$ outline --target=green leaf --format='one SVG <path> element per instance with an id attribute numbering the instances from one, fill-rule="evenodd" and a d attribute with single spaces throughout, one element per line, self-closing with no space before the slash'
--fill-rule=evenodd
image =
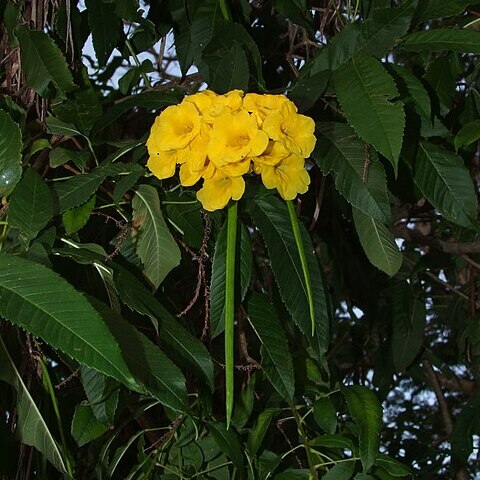
<path id="1" fill-rule="evenodd" d="M 207 425 L 209 431 L 221 451 L 223 451 L 228 458 L 230 458 L 240 474 L 239 478 L 242 478 L 242 473 L 244 469 L 244 461 L 242 453 L 242 449 L 238 437 L 232 429 L 227 430 L 224 424 L 219 422 L 208 422 Z"/>
<path id="2" fill-rule="evenodd" d="M 121 30 L 121 20 L 116 16 L 114 3 L 107 3 L 102 1 L 92 0 L 85 0 L 85 4 L 88 14 L 88 20 L 92 34 L 93 45 L 100 67 L 106 64 L 113 50 L 118 44 L 120 40 Z"/>
<path id="3" fill-rule="evenodd" d="M 285 304 L 294 321 L 319 355 L 323 355 L 329 340 L 329 308 L 317 259 L 313 252 L 310 238 L 304 226 L 300 223 L 300 230 L 307 258 L 307 264 L 310 274 L 310 279 L 312 287 L 315 317 L 315 333 L 313 338 L 311 334 L 311 323 L 308 299 L 305 281 L 286 205 L 271 194 L 255 199 L 251 205 L 250 212 L 263 237 L 268 250 L 272 268 L 280 293 Z"/>
<path id="4" fill-rule="evenodd" d="M 179 368 L 164 354 L 160 348 L 128 322 L 123 317 L 95 299 L 91 299 L 94 306 L 101 314 L 108 327 L 121 347 L 122 355 L 136 380 L 140 382 L 151 395 L 155 397 L 163 404 L 177 411 L 186 411 L 187 396 L 184 376 Z"/>
<path id="5" fill-rule="evenodd" d="M 158 194 L 154 187 L 147 185 L 140 185 L 132 201 L 133 216 L 132 221 L 135 227 L 136 245 L 136 251 L 143 263 L 144 267 L 143 273 L 153 286 L 157 289 L 169 272 L 180 263 L 181 255 L 179 248 L 172 236 L 165 222 L 160 208 L 160 204 Z"/>
<path id="6" fill-rule="evenodd" d="M 67 149 L 60 147 L 56 147 L 50 151 L 49 156 L 49 164 L 51 168 L 56 168 L 65 164 L 71 161 L 83 172 L 87 163 L 91 156 L 91 152 L 87 151 L 79 151 Z"/>
<path id="7" fill-rule="evenodd" d="M 27 85 L 43 96 L 47 95 L 49 82 L 52 82 L 59 91 L 63 94 L 67 93 L 76 88 L 73 82 L 73 78 L 66 61 L 61 51 L 47 33 L 39 30 L 30 30 L 27 26 L 20 25 L 17 30 L 17 34 L 20 44 L 20 51 L 21 55 L 22 69 Z"/>
<path id="8" fill-rule="evenodd" d="M 409 468 L 396 460 L 380 453 L 374 464 L 381 467 L 386 471 L 393 477 L 400 477 L 411 476 L 411 472 Z"/>
<path id="9" fill-rule="evenodd" d="M 460 156 L 423 140 L 419 145 L 414 168 L 414 180 L 416 184 L 431 204 L 436 208 L 449 220 L 462 226 L 469 227 L 475 221 L 477 214 L 477 200 L 472 179 Z"/>
<path id="10" fill-rule="evenodd" d="M 46 341 L 51 346 L 64 352 L 79 362 L 115 378 L 133 389 L 141 390 L 134 380 L 123 358 L 122 351 L 106 324 L 85 298 L 60 276 L 42 265 L 8 254 L 0 253 L 0 313 L 4 318 Z"/>
<path id="11" fill-rule="evenodd" d="M 225 273 L 227 241 L 227 222 L 225 222 L 217 237 L 213 259 L 210 290 L 210 333 L 212 338 L 218 337 L 224 330 L 225 304 Z M 239 282 L 235 282 L 239 287 L 239 302 L 243 301 L 249 285 L 253 266 L 252 253 L 249 232 L 243 224 L 240 227 L 237 258 L 238 262 L 238 268 L 236 268 L 236 274 L 239 278 Z"/>
<path id="12" fill-rule="evenodd" d="M 35 403 L 12 359 L 1 337 L 0 338 L 0 380 L 9 384 L 16 390 L 17 396 L 17 431 L 23 444 L 35 447 L 39 451 L 61 472 L 66 475 L 67 471 L 61 452 L 50 430 L 39 409 Z"/>
<path id="13" fill-rule="evenodd" d="M 392 290 L 392 303 L 393 307 L 392 318 L 392 347 L 393 361 L 396 369 L 401 372 L 406 370 L 410 365 L 418 354 L 423 344 L 424 333 L 424 329 L 426 321 L 426 311 L 424 302 L 414 296 L 414 293 L 407 282 L 394 282 Z"/>
<path id="14" fill-rule="evenodd" d="M 81 382 L 93 413 L 98 420 L 109 425 L 113 424 L 119 397 L 120 385 L 115 379 L 108 377 L 97 371 L 86 366 L 81 366 L 80 373 Z"/>
<path id="15" fill-rule="evenodd" d="M 449 50 L 455 52 L 480 54 L 480 32 L 469 29 L 444 29 L 432 29 L 425 31 L 421 31 L 410 34 L 405 37 L 401 46 L 404 49 L 416 52 Z"/>
<path id="16" fill-rule="evenodd" d="M 158 333 L 160 341 L 173 349 L 176 356 L 182 358 L 200 374 L 213 391 L 213 364 L 212 359 L 202 342 L 195 337 L 156 300 L 146 287 L 129 272 L 115 265 L 114 281 L 122 302 L 142 314 L 149 316 L 154 322 L 158 323 Z"/>
<path id="17" fill-rule="evenodd" d="M 249 453 L 252 457 L 256 455 L 263 441 L 263 440 L 273 418 L 280 410 L 275 408 L 267 408 L 261 412 L 258 416 L 253 428 L 250 429 L 247 441 L 247 448 Z"/>
<path id="18" fill-rule="evenodd" d="M 353 209 L 353 217 L 356 230 L 361 244 L 370 262 L 376 267 L 390 276 L 396 275 L 402 263 L 402 255 L 397 246 L 394 237 L 384 224 L 365 215 L 357 209 Z"/>
<path id="19" fill-rule="evenodd" d="M 336 410 L 334 405 L 329 396 L 325 396 L 327 397 L 322 397 L 315 401 L 313 407 L 313 411 L 316 423 L 328 434 L 334 434 L 336 430 L 337 426 L 337 419 Z"/>
<path id="20" fill-rule="evenodd" d="M 99 167 L 86 174 L 77 175 L 61 182 L 55 182 L 54 189 L 58 197 L 58 205 L 61 213 L 78 206 L 88 201 L 97 190 L 104 180 L 109 176 L 114 176 L 124 172 L 128 172 L 132 169 L 132 165 L 117 163 L 119 164 L 107 165 Z"/>
<path id="21" fill-rule="evenodd" d="M 387 185 L 384 167 L 378 159 L 374 151 L 370 152 L 364 143 L 358 139 L 349 124 L 331 123 L 321 123 L 317 125 L 317 131 L 320 135 L 313 156 L 322 171 L 327 174 L 333 170 L 337 190 L 354 206 L 367 215 L 384 222 L 390 221 L 391 217 L 390 204 L 387 194 Z"/>
<path id="22" fill-rule="evenodd" d="M 234 89 L 248 90 L 249 70 L 247 57 L 242 47 L 239 43 L 235 43 L 230 47 L 225 47 L 214 40 L 214 43 L 209 44 L 204 51 L 203 59 L 209 68 L 209 88 L 220 93 L 225 93 Z"/>
<path id="23" fill-rule="evenodd" d="M 350 439 L 340 435 L 323 435 L 310 441 L 311 446 L 318 446 L 328 448 L 332 448 L 347 449 L 353 451 L 354 447 L 353 443 Z"/>
<path id="24" fill-rule="evenodd" d="M 308 480 L 311 478 L 310 473 L 308 469 L 288 469 L 283 472 L 279 474 L 274 477 L 274 480 Z"/>
<path id="25" fill-rule="evenodd" d="M 258 337 L 262 344 L 262 366 L 267 377 L 273 386 L 288 404 L 292 404 L 295 390 L 295 381 L 293 371 L 293 363 L 289 352 L 288 343 L 274 308 L 270 303 L 265 295 L 259 294 L 253 294 L 248 302 L 247 311 L 248 319 Z"/>
<path id="26" fill-rule="evenodd" d="M 14 227 L 19 229 L 22 235 L 29 241 L 36 237 L 39 231 L 44 228 L 53 216 L 53 205 L 52 196 L 50 191 L 42 177 L 32 168 L 27 168 L 24 173 L 21 180 L 14 191 L 9 205 L 8 216 L 10 224 Z"/>
<path id="27" fill-rule="evenodd" d="M 457 150 L 461 147 L 469 145 L 474 142 L 480 139 L 480 120 L 475 120 L 468 123 L 461 128 L 455 137 L 454 141 L 455 149 Z"/>
<path id="28" fill-rule="evenodd" d="M 49 133 L 57 135 L 71 136 L 75 136 L 79 135 L 82 136 L 82 133 L 78 130 L 76 126 L 70 123 L 65 122 L 57 118 L 52 116 L 48 116 L 45 122 Z"/>
<path id="29" fill-rule="evenodd" d="M 13 121 L 9 114 L 0 109 L 0 196 L 8 195 L 13 190 L 20 179 L 22 174 L 22 169 L 20 164 L 21 158 L 22 140 L 21 131 L 17 123 Z"/>
<path id="30" fill-rule="evenodd" d="M 405 120 L 402 102 L 392 100 L 399 95 L 393 80 L 386 72 L 380 63 L 374 58 L 362 55 L 356 57 L 336 70 L 334 74 L 335 89 L 338 99 L 348 121 L 360 137 L 375 147 L 375 149 L 389 159 L 396 173 L 402 143 Z"/>
<path id="31" fill-rule="evenodd" d="M 423 0 L 419 5 L 415 14 L 415 21 L 419 23 L 428 20 L 447 17 L 463 13 L 467 6 L 475 3 L 475 1 L 469 0 L 450 0 L 446 2 L 443 0 Z"/>
<path id="32" fill-rule="evenodd" d="M 312 20 L 311 13 L 307 10 L 306 1 L 304 0 L 273 0 L 273 6 L 276 11 L 294 23 L 303 27 L 312 32 Z"/>
<path id="33" fill-rule="evenodd" d="M 389 67 L 393 72 L 398 87 L 401 92 L 404 87 L 408 96 L 404 100 L 407 105 L 411 104 L 415 110 L 421 117 L 430 122 L 432 117 L 431 110 L 431 104 L 429 96 L 425 88 L 420 80 L 404 66 L 391 64 Z"/>
<path id="34" fill-rule="evenodd" d="M 103 423 L 96 418 L 90 405 L 83 405 L 79 404 L 75 409 L 71 427 L 71 434 L 80 447 L 96 439 L 105 433 L 109 428 L 107 424 Z"/>
<path id="35" fill-rule="evenodd" d="M 380 441 L 380 432 L 382 425 L 382 408 L 376 396 L 373 392 L 362 386 L 354 385 L 355 386 L 342 387 L 341 390 L 347 402 L 348 408 L 353 419 L 357 425 L 359 432 L 359 447 L 360 457 L 364 472 L 367 472 L 374 463 L 379 453 Z"/>
<path id="36" fill-rule="evenodd" d="M 70 235 L 77 232 L 86 225 L 95 206 L 96 201 L 96 197 L 94 194 L 88 201 L 81 205 L 72 209 L 65 211 L 62 216 L 63 226 L 64 224 L 66 233 Z"/>
<path id="37" fill-rule="evenodd" d="M 354 473 L 355 469 L 355 462 L 353 461 L 347 462 L 339 463 L 333 466 L 326 474 L 322 476 L 322 480 L 347 480 L 351 479 Z"/>

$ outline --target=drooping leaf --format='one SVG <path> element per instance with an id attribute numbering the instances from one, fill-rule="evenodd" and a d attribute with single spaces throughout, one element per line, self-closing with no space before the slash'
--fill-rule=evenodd
<path id="1" fill-rule="evenodd" d="M 414 293 L 409 285 L 405 282 L 394 282 L 392 289 L 393 308 L 392 309 L 392 347 L 393 361 L 396 369 L 401 372 L 406 370 L 418 354 L 423 344 L 424 330 L 426 319 L 426 311 L 424 302 L 420 298 L 415 298 Z"/>
<path id="2" fill-rule="evenodd" d="M 179 264 L 181 256 L 179 248 L 167 227 L 160 208 L 160 204 L 158 194 L 154 187 L 146 185 L 142 185 L 137 188 L 135 196 L 132 201 L 134 233 L 136 237 L 136 251 L 143 263 L 144 267 L 143 271 L 146 277 L 156 289 L 157 289 L 169 272 Z"/>
<path id="3" fill-rule="evenodd" d="M 12 359 L 1 337 L 0 338 L 0 380 L 10 384 L 16 391 L 17 397 L 17 401 L 16 405 L 18 418 L 17 423 L 17 431 L 23 443 L 34 447 L 39 451 L 61 472 L 66 475 L 67 471 L 62 454 L 49 428 L 38 407 L 34 401 Z"/>
<path id="4" fill-rule="evenodd" d="M 47 128 L 49 133 L 58 135 L 71 136 L 78 136 L 76 135 L 82 136 L 82 134 L 75 125 L 63 121 L 53 116 L 48 116 L 45 121 Z"/>
<path id="5" fill-rule="evenodd" d="M 91 299 L 94 306 L 101 314 L 108 327 L 121 346 L 122 355 L 136 380 L 143 385 L 148 392 L 162 403 L 177 411 L 186 411 L 187 400 L 185 379 L 181 371 L 163 352 L 160 348 L 121 316 L 97 300 Z"/>
<path id="6" fill-rule="evenodd" d="M 56 168 L 65 164 L 72 160 L 73 164 L 83 172 L 88 161 L 92 153 L 88 151 L 79 151 L 67 149 L 60 147 L 56 147 L 50 151 L 49 156 L 49 164 L 51 168 Z"/>
<path id="7" fill-rule="evenodd" d="M 456 29 L 438 28 L 412 33 L 406 36 L 402 44 L 402 48 L 408 50 L 416 52 L 449 50 L 455 52 L 480 54 L 480 32 L 469 29 Z"/>
<path id="8" fill-rule="evenodd" d="M 90 405 L 83 405 L 79 404 L 75 409 L 71 427 L 72 436 L 80 447 L 96 439 L 105 433 L 108 429 L 108 425 L 102 422 L 96 418 Z"/>
<path id="9" fill-rule="evenodd" d="M 213 339 L 224 331 L 225 303 L 225 274 L 227 239 L 227 222 L 225 222 L 217 237 L 214 256 L 213 258 L 210 291 L 210 333 Z M 239 286 L 238 298 L 242 301 L 249 285 L 253 266 L 249 232 L 242 223 L 239 230 L 238 253 L 237 252 L 238 266 L 236 271 L 239 281 L 235 283 Z"/>
<path id="10" fill-rule="evenodd" d="M 375 464 L 381 467 L 385 470 L 393 477 L 400 477 L 411 476 L 412 474 L 409 468 L 398 461 L 392 458 L 382 454 L 380 454 L 376 460 Z"/>
<path id="11" fill-rule="evenodd" d="M 12 226 L 19 229 L 23 237 L 28 241 L 34 238 L 40 230 L 44 228 L 53 216 L 53 205 L 52 196 L 50 191 L 42 177 L 33 168 L 28 168 L 24 173 L 21 180 L 15 189 L 9 206 L 8 217 Z"/>
<path id="12" fill-rule="evenodd" d="M 12 191 L 20 179 L 22 174 L 22 169 L 20 164 L 21 158 L 22 140 L 20 127 L 12 119 L 9 114 L 0 109 L 0 196 L 6 195 Z"/>
<path id="13" fill-rule="evenodd" d="M 93 45 L 98 61 L 101 66 L 105 65 L 113 50 L 119 42 L 121 30 L 121 23 L 115 12 L 115 4 L 101 1 L 91 0 L 86 0 L 85 4 L 87 8 L 88 16 L 88 20 L 92 34 Z"/>
<path id="14" fill-rule="evenodd" d="M 250 455 L 255 456 L 259 449 L 262 443 L 269 426 L 274 416 L 279 413 L 279 409 L 271 408 L 267 408 L 259 414 L 254 426 L 250 429 L 247 442 L 247 448 Z"/>
<path id="15" fill-rule="evenodd" d="M 90 200 L 79 206 L 65 211 L 62 216 L 62 220 L 65 227 L 66 233 L 70 235 L 78 231 L 86 225 L 95 206 L 97 196 L 93 195 Z"/>
<path id="16" fill-rule="evenodd" d="M 319 133 L 316 149 L 312 155 L 325 175 L 333 171 L 335 179 L 335 186 L 339 191 L 352 205 L 368 215 L 380 221 L 388 222 L 391 218 L 390 203 L 387 194 L 387 186 L 384 166 L 376 159 L 375 151 L 371 152 L 365 144 L 357 138 L 354 132 L 347 124 L 333 123 L 321 123 L 316 126 Z"/>
<path id="17" fill-rule="evenodd" d="M 420 141 L 414 169 L 414 182 L 433 206 L 450 221 L 466 227 L 471 226 L 477 215 L 477 200 L 471 177 L 462 160 L 459 156 L 427 141 Z"/>
<path id="18" fill-rule="evenodd" d="M 364 214 L 360 211 L 354 208 L 353 213 L 354 224 L 361 244 L 370 262 L 376 267 L 390 276 L 395 275 L 399 269 L 402 263 L 402 255 L 397 246 L 394 237 L 384 224 Z"/>
<path id="19" fill-rule="evenodd" d="M 310 238 L 304 226 L 300 222 L 300 231 L 304 245 L 313 293 L 315 320 L 315 333 L 313 338 L 311 334 L 311 323 L 308 299 L 305 281 L 286 205 L 272 195 L 256 198 L 252 203 L 250 210 L 253 219 L 260 231 L 267 247 L 272 268 L 282 298 L 293 319 L 302 332 L 306 336 L 317 353 L 322 356 L 328 343 L 329 333 L 329 308 L 317 259 L 314 254 Z"/>
<path id="20" fill-rule="evenodd" d="M 235 466 L 238 470 L 241 476 L 244 469 L 244 463 L 241 446 L 237 434 L 231 429 L 227 430 L 224 424 L 219 422 L 208 422 L 207 426 L 210 433 L 219 447 L 232 461 Z"/>
<path id="21" fill-rule="evenodd" d="M 474 142 L 480 139 L 480 120 L 475 120 L 468 123 L 461 128 L 455 137 L 454 141 L 455 149 L 457 150 L 461 147 L 469 145 Z"/>
<path id="22" fill-rule="evenodd" d="M 377 398 L 373 392 L 362 386 L 354 385 L 355 386 L 342 387 L 341 390 L 347 402 L 349 411 L 359 430 L 359 447 L 360 457 L 364 472 L 367 472 L 374 463 L 379 453 L 380 441 L 380 432 L 382 425 L 382 408 Z"/>
<path id="23" fill-rule="evenodd" d="M 393 80 L 386 72 L 380 63 L 372 57 L 361 55 L 353 59 L 336 70 L 334 74 L 335 89 L 338 99 L 347 119 L 359 136 L 390 160 L 396 173 L 402 143 L 405 120 L 402 102 L 392 100 L 398 96 L 398 92 Z"/>
<path id="24" fill-rule="evenodd" d="M 248 302 L 247 311 L 247 316 L 249 321 L 260 340 L 262 344 L 262 366 L 267 377 L 273 386 L 287 403 L 292 404 L 295 387 L 295 382 L 293 372 L 293 363 L 289 351 L 287 340 L 281 326 L 274 308 L 269 302 L 266 296 L 259 294 L 253 294 Z"/>
<path id="25" fill-rule="evenodd" d="M 213 391 L 213 366 L 212 359 L 205 347 L 200 341 L 183 327 L 179 320 L 175 319 L 153 296 L 144 285 L 129 272 L 117 266 L 114 273 L 114 280 L 121 299 L 126 305 L 142 314 L 149 316 L 158 324 L 158 332 L 161 343 L 171 347 L 177 356 L 183 359 L 202 376 Z"/>
<path id="26" fill-rule="evenodd" d="M 49 345 L 64 352 L 79 362 L 115 378 L 135 390 L 142 390 L 134 380 L 123 358 L 121 348 L 100 316 L 87 301 L 83 295 L 78 292 L 60 276 L 44 266 L 10 254 L 0 253 L 0 313 L 4 318 L 46 341 Z"/>
<path id="27" fill-rule="evenodd" d="M 75 88 L 72 75 L 69 69 L 66 61 L 61 51 L 48 34 L 39 30 L 30 30 L 27 26 L 20 25 L 17 30 L 17 35 L 19 39 L 22 65 L 22 69 L 25 76 L 26 83 L 39 94 L 43 96 L 47 93 L 47 88 L 51 81 L 62 94 L 70 92 Z"/>

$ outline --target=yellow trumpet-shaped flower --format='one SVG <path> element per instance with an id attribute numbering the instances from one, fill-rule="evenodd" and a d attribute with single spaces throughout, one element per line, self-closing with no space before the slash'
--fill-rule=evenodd
<path id="1" fill-rule="evenodd" d="M 240 110 L 237 114 L 226 113 L 219 116 L 214 123 L 210 142 L 207 149 L 207 154 L 217 168 L 221 168 L 231 164 L 241 162 L 248 158 L 255 157 L 261 154 L 268 147 L 268 137 L 265 132 L 259 129 L 255 119 L 244 110 Z M 241 168 L 242 172 L 246 173 L 248 169 Z"/>
<path id="2" fill-rule="evenodd" d="M 270 141 L 268 146 L 266 150 L 259 156 L 254 160 L 255 166 L 265 164 L 274 166 L 281 162 L 281 160 L 290 155 L 291 153 L 284 145 L 283 143 L 275 141 Z"/>
<path id="3" fill-rule="evenodd" d="M 295 198 L 297 194 L 306 192 L 310 182 L 310 178 L 305 168 L 305 163 L 303 157 L 297 154 L 292 154 L 282 159 L 277 165 L 270 165 L 266 163 L 256 163 L 256 171 L 261 174 L 262 181 L 266 188 L 272 189 L 276 188 L 282 197 L 287 200 L 291 200 Z"/>
<path id="4" fill-rule="evenodd" d="M 316 141 L 314 134 L 315 124 L 312 118 L 296 113 L 296 108 L 289 103 L 284 103 L 280 111 L 270 113 L 266 117 L 262 127 L 271 139 L 282 142 L 292 153 L 301 154 L 304 158 L 308 158 L 313 151 Z"/>
<path id="5" fill-rule="evenodd" d="M 208 211 L 212 211 L 224 208 L 228 203 L 230 199 L 239 200 L 242 196 L 245 190 L 245 183 L 243 177 L 230 177 L 219 174 L 215 174 L 211 179 L 205 179 L 203 186 L 197 193 L 197 198 L 202 204 L 204 209 Z"/>
<path id="6" fill-rule="evenodd" d="M 281 110 L 282 106 L 287 103 L 291 105 L 295 112 L 297 111 L 295 106 L 285 95 L 259 94 L 250 93 L 245 95 L 243 102 L 243 107 L 249 112 L 255 115 L 259 124 L 262 124 L 268 114 Z"/>
<path id="7" fill-rule="evenodd" d="M 150 136 L 147 142 L 147 146 L 150 156 L 160 151 L 165 151 L 183 149 L 199 134 L 202 124 L 200 115 L 194 104 L 187 102 L 177 105 L 167 107 L 156 119 L 152 127 Z"/>

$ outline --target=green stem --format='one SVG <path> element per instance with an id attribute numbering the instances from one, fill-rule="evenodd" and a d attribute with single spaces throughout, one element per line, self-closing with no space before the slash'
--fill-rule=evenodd
<path id="1" fill-rule="evenodd" d="M 237 202 L 233 202 L 227 212 L 227 240 L 226 261 L 225 284 L 225 373 L 226 395 L 226 410 L 227 428 L 229 428 L 233 411 L 234 389 L 234 331 L 235 295 L 235 262 L 238 206 Z"/>
<path id="2" fill-rule="evenodd" d="M 42 369 L 43 377 L 45 385 L 50 396 L 59 429 L 62 446 L 64 453 L 64 457 L 66 467 L 69 475 L 73 478 L 73 470 L 70 461 L 70 456 L 68 450 L 63 428 L 61 417 L 55 393 L 47 367 L 43 359 L 39 356 L 38 360 Z"/>
<path id="3" fill-rule="evenodd" d="M 315 463 L 307 436 L 305 431 L 303 427 L 302 420 L 298 412 L 295 408 L 292 408 L 296 421 L 299 434 L 304 447 L 307 458 L 308 465 L 310 473 L 310 480 L 314 480 L 318 478 L 315 467 Z"/>
<path id="4" fill-rule="evenodd" d="M 140 69 L 141 65 L 137 56 L 130 42 L 127 38 L 125 42 L 130 53 L 134 59 L 135 64 Z M 146 87 L 151 88 L 151 84 L 145 72 L 141 71 L 141 75 L 145 83 Z"/>
<path id="5" fill-rule="evenodd" d="M 315 329 L 315 314 L 313 302 L 313 295 L 311 285 L 309 269 L 308 268 L 306 256 L 301 236 L 298 220 L 293 203 L 292 201 L 286 201 L 291 224 L 303 272 L 307 295 L 308 300 L 312 331 L 312 336 L 314 335 Z"/>
<path id="6" fill-rule="evenodd" d="M 230 16 L 227 4 L 227 0 L 219 0 L 220 8 L 223 16 L 226 21 L 230 20 Z"/>

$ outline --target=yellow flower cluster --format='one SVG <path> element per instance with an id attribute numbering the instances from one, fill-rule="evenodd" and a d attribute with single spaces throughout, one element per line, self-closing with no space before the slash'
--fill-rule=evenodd
<path id="1" fill-rule="evenodd" d="M 230 199 L 237 200 L 241 198 L 245 189 L 244 175 L 254 172 L 260 175 L 265 186 L 270 189 L 276 188 L 284 199 L 293 199 L 297 194 L 306 192 L 310 181 L 305 165 L 305 159 L 309 157 L 315 145 L 314 123 L 311 118 L 297 113 L 295 105 L 283 95 L 257 94 L 245 94 L 239 90 L 234 90 L 222 95 L 206 90 L 187 97 L 178 105 L 167 107 L 156 119 L 147 142 L 149 157 L 147 166 L 158 179 L 173 177 L 178 164 L 181 185 L 192 186 L 203 178 L 203 185 L 196 195 L 206 210 L 213 211 L 225 207 Z"/>

